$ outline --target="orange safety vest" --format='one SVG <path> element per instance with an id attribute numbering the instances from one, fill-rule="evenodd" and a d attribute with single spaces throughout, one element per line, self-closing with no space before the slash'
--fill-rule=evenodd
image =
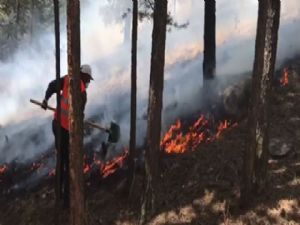
<path id="1" fill-rule="evenodd" d="M 69 130 L 69 104 L 68 97 L 69 81 L 69 77 L 70 76 L 66 75 L 64 77 L 64 84 L 62 93 L 61 98 L 61 121 L 60 123 L 63 128 L 67 130 Z M 87 91 L 86 90 L 86 88 L 82 80 L 81 81 L 81 92 Z M 55 111 L 54 117 L 57 121 L 58 119 L 58 117 L 56 109 Z"/>

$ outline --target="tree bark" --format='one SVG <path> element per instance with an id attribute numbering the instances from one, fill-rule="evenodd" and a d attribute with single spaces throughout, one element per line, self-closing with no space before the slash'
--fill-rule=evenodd
<path id="1" fill-rule="evenodd" d="M 68 64 L 69 86 L 69 111 L 70 155 L 70 224 L 75 225 L 81 225 L 85 224 L 85 201 L 83 191 L 84 180 L 83 179 L 83 155 L 82 151 L 83 147 L 83 114 L 81 93 L 80 72 L 80 0 L 69 0 L 67 7 L 68 55 Z"/>
<path id="2" fill-rule="evenodd" d="M 20 1 L 18 0 L 16 0 L 15 3 L 16 20 L 16 23 L 13 30 L 14 30 L 13 34 L 14 42 L 14 48 L 17 49 L 18 47 L 19 36 L 20 30 L 20 25 L 19 27 L 20 21 Z"/>
<path id="3" fill-rule="evenodd" d="M 214 78 L 215 77 L 216 59 L 216 13 L 216 4 L 215 0 L 204 0 L 205 2 L 205 6 L 204 27 L 204 50 L 203 71 L 203 78 L 204 86 L 206 80 L 210 80 Z"/>
<path id="4" fill-rule="evenodd" d="M 36 19 L 36 10 L 35 1 L 33 0 L 31 0 L 31 16 L 30 20 L 31 18 L 30 23 L 30 39 L 31 43 L 33 41 L 33 37 L 35 33 Z"/>
<path id="5" fill-rule="evenodd" d="M 132 39 L 131 62 L 131 115 L 130 122 L 131 120 L 130 132 L 130 136 L 129 159 L 129 169 L 127 182 L 128 194 L 129 199 L 132 195 L 132 191 L 134 186 L 135 169 L 136 147 L 136 97 L 137 89 L 136 85 L 137 75 L 137 55 L 138 21 L 138 0 L 132 0 L 133 4 L 132 21 Z"/>
<path id="6" fill-rule="evenodd" d="M 56 60 L 56 72 L 57 94 L 57 119 L 59 125 L 60 123 L 61 117 L 60 88 L 60 39 L 59 18 L 59 0 L 53 0 L 54 7 L 55 37 Z M 57 135 L 56 164 L 55 182 L 56 204 L 57 209 L 59 204 L 59 203 L 62 198 L 62 190 L 61 175 L 62 177 L 61 170 L 61 153 L 62 149 L 60 148 L 61 138 L 61 130 L 60 126 L 57 126 Z M 65 205 L 67 205 L 66 202 Z"/>
<path id="7" fill-rule="evenodd" d="M 20 0 L 16 0 L 16 6 L 15 4 L 16 10 L 16 24 L 19 25 L 20 17 Z"/>
<path id="8" fill-rule="evenodd" d="M 268 133 L 269 125 L 269 105 L 271 89 L 276 58 L 278 34 L 280 14 L 280 0 L 259 0 L 259 4 L 255 53 L 255 58 L 253 70 L 252 87 L 252 96 L 250 102 L 248 126 L 250 128 L 247 146 L 244 157 L 244 173 L 241 200 L 242 206 L 247 206 L 253 191 L 260 193 L 264 190 L 266 184 L 267 172 L 267 166 L 269 139 Z"/>
<path id="9" fill-rule="evenodd" d="M 168 0 L 155 0 L 154 13 L 154 21 L 152 37 L 152 50 L 151 57 L 150 80 L 148 112 L 147 145 L 146 143 L 145 164 L 146 173 L 145 186 L 145 192 L 143 198 L 141 212 L 140 224 L 144 224 L 149 217 L 156 211 L 157 198 L 156 197 L 159 175 L 159 158 L 160 144 L 161 122 L 161 113 L 162 109 L 164 76 L 165 54 L 166 31 L 167 17 L 167 12 Z"/>

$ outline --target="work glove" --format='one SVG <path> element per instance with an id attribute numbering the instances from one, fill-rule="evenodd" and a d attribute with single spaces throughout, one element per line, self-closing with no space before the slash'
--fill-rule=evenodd
<path id="1" fill-rule="evenodd" d="M 48 103 L 46 99 L 44 99 L 41 106 L 44 110 L 47 110 Z"/>

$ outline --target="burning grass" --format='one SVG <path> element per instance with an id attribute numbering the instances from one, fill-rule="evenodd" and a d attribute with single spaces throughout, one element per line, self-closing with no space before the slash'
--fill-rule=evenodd
<path id="1" fill-rule="evenodd" d="M 194 151 L 202 143 L 212 142 L 219 138 L 224 130 L 237 125 L 236 123 L 234 124 L 227 120 L 221 121 L 216 123 L 213 118 L 207 118 L 203 115 L 202 115 L 186 130 L 181 121 L 177 120 L 175 124 L 171 126 L 167 133 L 164 136 L 161 141 L 161 149 L 167 153 L 176 153 L 174 154 L 184 153 L 190 150 Z M 99 179 L 108 177 L 113 174 L 119 169 L 123 167 L 129 154 L 128 149 L 124 149 L 122 154 L 105 163 L 99 154 L 95 152 L 91 160 L 88 156 L 84 155 L 83 171 L 85 175 L 96 172 L 99 176 Z M 23 178 L 24 179 L 34 173 L 38 173 L 42 170 L 47 169 L 48 171 L 46 177 L 49 178 L 55 176 L 55 168 L 47 167 L 45 162 L 53 157 L 53 155 L 44 156 L 27 166 L 25 166 L 22 170 L 25 174 Z M 0 175 L 4 176 L 8 170 L 15 171 L 14 166 L 4 165 L 0 167 Z"/>
<path id="2" fill-rule="evenodd" d="M 203 115 L 201 115 L 194 124 L 189 127 L 185 133 L 182 131 L 184 130 L 181 121 L 179 120 L 173 125 L 170 128 L 163 138 L 160 145 L 163 150 L 167 153 L 174 153 L 179 154 L 184 153 L 190 150 L 194 151 L 201 143 L 206 143 L 214 141 L 219 138 L 222 132 L 226 129 L 237 126 L 237 123 L 231 123 L 230 121 L 226 120 L 215 123 L 213 119 L 208 119 Z"/>
<path id="3" fill-rule="evenodd" d="M 280 84 L 283 88 L 283 86 L 287 86 L 289 82 L 289 72 L 287 68 L 284 68 L 282 75 L 282 77 L 280 79 Z"/>
<path id="4" fill-rule="evenodd" d="M 1 166 L 0 164 L 0 175 L 5 173 L 6 172 L 8 167 L 5 165 Z"/>
<path id="5" fill-rule="evenodd" d="M 236 123 L 234 124 L 227 120 L 221 121 L 216 123 L 213 118 L 207 118 L 202 114 L 186 131 L 180 120 L 177 120 L 175 124 L 171 126 L 167 133 L 164 136 L 161 141 L 161 149 L 167 153 L 184 153 L 190 150 L 194 151 L 201 143 L 206 143 L 214 141 L 219 138 L 224 130 L 237 125 Z M 102 176 L 99 178 L 105 178 L 115 173 L 118 169 L 123 167 L 127 159 L 129 153 L 128 149 L 124 149 L 122 154 L 118 156 L 107 162 L 104 162 L 97 152 L 93 152 L 94 155 L 91 160 L 88 160 L 88 156 L 84 154 L 84 159 L 83 170 L 84 174 L 88 174 L 95 171 Z M 45 165 L 44 161 L 46 157 L 42 155 L 42 158 L 32 163 L 27 167 L 26 172 L 28 169 L 28 174 L 36 172 L 37 174 L 41 169 L 45 169 Z M 4 166 L 0 166 L 0 175 L 4 175 L 11 168 L 7 165 L 2 165 Z M 49 178 L 55 176 L 55 168 L 48 168 L 49 172 L 47 173 Z M 48 157 L 54 157 L 49 155 Z"/>
<path id="6" fill-rule="evenodd" d="M 102 178 L 105 178 L 114 173 L 117 169 L 122 168 L 128 156 L 128 152 L 129 153 L 127 149 L 125 149 L 121 155 L 116 157 L 109 161 L 105 163 L 98 159 L 96 154 L 94 154 L 93 162 L 92 163 L 88 163 L 87 161 L 87 157 L 85 155 L 85 162 L 83 171 L 85 175 L 86 174 L 92 171 L 93 168 L 95 167 L 100 170 L 99 171 L 102 176 Z"/>

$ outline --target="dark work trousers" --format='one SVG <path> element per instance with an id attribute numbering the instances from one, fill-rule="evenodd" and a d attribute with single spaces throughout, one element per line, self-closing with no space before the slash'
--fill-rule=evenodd
<path id="1" fill-rule="evenodd" d="M 55 137 L 55 145 L 57 150 L 58 148 L 57 125 L 61 128 L 61 145 L 60 143 L 61 160 L 60 169 L 61 167 L 60 176 L 58 179 L 60 179 L 61 187 L 60 194 L 63 199 L 64 205 L 64 206 L 68 207 L 69 203 L 69 192 L 70 188 L 69 177 L 69 131 L 60 126 L 55 119 L 54 119 L 52 123 L 52 127 L 53 133 Z"/>

